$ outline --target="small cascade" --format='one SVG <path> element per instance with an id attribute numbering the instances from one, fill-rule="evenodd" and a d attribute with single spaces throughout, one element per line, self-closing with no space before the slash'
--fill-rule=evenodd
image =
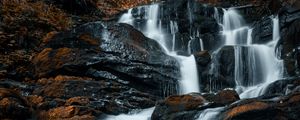
<path id="1" fill-rule="evenodd" d="M 200 92 L 199 89 L 199 87 L 198 76 L 195 76 L 195 74 L 199 74 L 197 72 L 197 68 L 194 56 L 192 54 L 190 57 L 186 57 L 180 56 L 182 57 L 177 57 L 177 59 L 180 59 L 182 65 L 180 71 L 181 69 L 182 80 L 180 82 L 181 94 L 185 94 L 193 92 Z"/>
<path id="2" fill-rule="evenodd" d="M 251 86 L 249 87 L 242 93 L 240 95 L 241 98 L 250 98 L 257 97 L 263 94 L 264 94 L 266 88 L 273 82 L 282 78 L 283 76 L 283 62 L 282 60 L 278 60 L 276 52 L 276 45 L 278 42 L 280 38 L 280 33 L 279 20 L 278 16 L 273 18 L 272 17 L 273 25 L 273 40 L 268 43 L 264 45 L 253 45 L 253 49 L 255 50 L 257 55 L 258 55 L 262 62 L 261 65 L 262 65 L 261 70 L 262 71 L 263 71 L 262 75 L 263 83 L 260 84 L 255 86 Z"/>
<path id="3" fill-rule="evenodd" d="M 225 44 L 223 45 L 232 45 L 243 44 L 245 43 L 243 39 L 244 39 L 245 33 L 247 33 L 249 28 L 246 26 L 242 26 L 246 24 L 245 23 L 242 16 L 240 16 L 236 10 L 232 9 L 227 10 L 223 9 L 224 13 L 223 20 L 223 25 L 222 23 L 223 29 L 223 34 L 225 37 Z"/>
<path id="4" fill-rule="evenodd" d="M 170 21 L 170 28 L 172 36 L 172 51 L 175 51 L 176 39 L 176 34 L 178 31 L 178 25 L 176 21 Z"/>

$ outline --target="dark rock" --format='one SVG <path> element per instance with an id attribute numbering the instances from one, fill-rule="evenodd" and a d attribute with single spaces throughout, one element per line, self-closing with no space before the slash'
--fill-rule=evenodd
<path id="1" fill-rule="evenodd" d="M 168 119 L 176 120 L 189 119 L 194 120 L 192 119 L 197 119 L 200 113 L 204 110 L 208 108 L 214 108 L 226 105 L 228 105 L 239 100 L 239 97 L 237 93 L 233 90 L 224 90 L 222 91 L 221 91 L 216 94 L 205 94 L 201 95 L 196 93 L 194 93 L 183 95 L 171 96 L 167 98 L 163 101 L 158 102 L 154 111 L 152 114 L 151 119 L 154 120 L 170 120 Z"/>
<path id="2" fill-rule="evenodd" d="M 223 106 L 228 105 L 239 100 L 240 100 L 238 93 L 236 91 L 228 89 L 223 89 L 225 90 L 220 91 L 216 94 L 205 94 L 201 95 L 208 101 L 211 102 L 216 106 Z"/>
<path id="3" fill-rule="evenodd" d="M 235 85 L 234 77 L 235 55 L 234 50 L 235 50 L 233 46 L 225 46 L 217 52 L 212 54 L 212 62 L 209 68 L 208 66 L 207 68 L 204 72 L 200 73 L 199 73 L 201 80 L 201 91 L 208 92 L 215 91 L 215 92 L 221 89 L 228 88 L 233 88 Z"/>
<path id="4" fill-rule="evenodd" d="M 264 94 L 265 96 L 280 95 L 286 95 L 291 93 L 298 92 L 299 90 L 300 83 L 300 79 L 298 78 L 288 78 L 286 79 L 278 80 L 272 83 L 264 90 Z"/>
<path id="5" fill-rule="evenodd" d="M 224 109 L 219 116 L 219 120 L 229 120 L 233 119 L 238 120 L 250 120 L 254 119 L 259 120 L 271 120 L 294 119 L 298 119 L 299 117 L 299 109 L 300 105 L 299 102 L 300 98 L 299 96 L 299 92 L 294 92 L 294 93 L 284 96 L 266 99 L 248 99 L 240 101 L 229 106 Z"/>
<path id="6" fill-rule="evenodd" d="M 110 25 L 106 26 L 100 22 L 88 23 L 73 30 L 56 34 L 44 43 L 45 49 L 34 57 L 32 61 L 34 68 L 35 77 L 48 77 L 60 74 L 64 75 L 87 76 L 94 78 L 115 80 L 128 85 L 141 91 L 162 97 L 172 94 L 176 94 L 177 90 L 177 80 L 179 76 L 178 62 L 173 58 L 166 55 L 155 41 L 147 38 L 141 33 L 130 26 L 125 24 Z M 166 91 L 162 89 L 169 86 Z"/>
<path id="7" fill-rule="evenodd" d="M 95 120 L 95 115 L 99 114 L 98 111 L 93 111 L 95 110 L 87 108 L 83 107 L 73 106 L 63 106 L 65 107 L 60 107 L 48 110 L 49 111 L 41 111 L 38 115 L 38 119 L 58 119 L 75 120 L 82 119 Z"/>
<path id="8" fill-rule="evenodd" d="M 204 105 L 206 101 L 202 96 L 195 94 L 187 94 L 189 95 L 171 96 L 169 97 L 165 99 L 165 100 L 158 103 L 157 104 L 155 109 L 151 117 L 152 120 L 161 120 L 176 119 L 184 118 L 183 116 L 188 114 L 191 115 L 190 118 L 194 116 L 198 113 L 196 112 L 191 112 L 194 114 L 187 112 L 187 114 L 180 114 L 180 112 L 190 111 L 195 110 L 200 107 Z"/>
<path id="9" fill-rule="evenodd" d="M 299 60 L 299 48 L 300 44 L 298 41 L 298 34 L 300 34 L 300 30 L 298 26 L 300 25 L 300 16 L 299 14 L 299 18 L 291 22 L 290 25 L 286 25 L 288 26 L 282 29 L 284 30 L 281 40 L 280 39 L 281 43 L 278 48 L 280 51 L 281 49 L 281 57 L 284 61 L 285 68 L 289 76 L 295 76 L 299 75 L 299 65 L 297 64 Z M 289 23 L 285 23 L 287 24 Z"/>
<path id="10" fill-rule="evenodd" d="M 195 53 L 194 54 L 196 61 L 197 65 L 204 67 L 208 66 L 211 61 L 211 57 L 208 51 L 203 51 Z"/>
<path id="11" fill-rule="evenodd" d="M 17 93 L 9 89 L 1 88 L 0 89 L 0 118 L 3 119 L 26 119 L 31 117 L 32 112 L 26 100 L 21 96 Z"/>
<path id="12" fill-rule="evenodd" d="M 154 102 L 157 98 L 157 97 L 144 93 L 138 91 L 113 81 L 103 81 L 105 80 L 100 81 L 78 80 L 54 81 L 48 80 L 48 84 L 47 84 L 40 88 L 35 90 L 34 94 L 42 96 L 49 98 L 53 98 L 68 99 L 65 103 L 61 103 L 67 105 L 75 105 L 88 106 L 91 108 L 110 114 L 115 114 L 126 113 L 133 109 L 142 109 L 154 106 L 155 102 Z M 60 102 L 56 100 L 54 101 L 44 102 L 44 107 L 40 106 L 40 108 L 45 109 L 53 108 L 61 106 L 58 102 Z"/>

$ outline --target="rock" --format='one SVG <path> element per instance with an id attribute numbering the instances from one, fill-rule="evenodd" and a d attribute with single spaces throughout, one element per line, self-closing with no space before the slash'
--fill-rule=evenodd
<path id="1" fill-rule="evenodd" d="M 233 88 L 235 85 L 234 76 L 235 56 L 234 51 L 234 47 L 232 46 L 225 46 L 217 52 L 212 54 L 212 60 L 210 65 L 201 73 L 199 73 L 201 79 L 200 84 L 201 91 L 205 92 L 209 92 L 213 91 L 216 92 L 219 90 L 221 90 L 227 88 Z"/>
<path id="2" fill-rule="evenodd" d="M 252 99 L 248 99 L 240 101 L 229 106 L 224 109 L 219 116 L 219 120 L 229 120 L 233 119 L 238 120 L 250 120 L 254 119 L 263 120 L 286 119 L 295 119 L 299 118 L 299 112 L 298 110 L 300 106 L 299 102 L 300 98 L 299 96 L 299 92 L 295 92 L 285 96 L 261 99 L 255 99 L 257 98 Z"/>
<path id="3" fill-rule="evenodd" d="M 109 114 L 115 114 L 126 113 L 134 109 L 142 109 L 154 106 L 155 102 L 158 98 L 152 95 L 138 91 L 132 88 L 130 88 L 114 81 L 104 81 L 106 80 L 98 81 L 70 80 L 58 81 L 54 81 L 48 80 L 49 82 L 42 87 L 34 91 L 34 94 L 47 97 L 48 98 L 52 98 L 67 99 L 66 102 L 59 103 L 59 101 L 55 100 L 51 100 L 43 104 L 40 108 L 42 109 L 46 109 L 58 107 L 62 105 L 78 105 L 87 107 L 95 109 L 103 112 Z"/>
<path id="4" fill-rule="evenodd" d="M 123 24 L 110 25 L 106 26 L 99 22 L 95 22 L 93 23 L 89 23 L 69 31 L 58 33 L 51 37 L 43 43 L 45 49 L 35 56 L 32 61 L 34 68 L 34 73 L 37 78 L 50 77 L 58 75 L 81 76 L 86 76 L 92 78 L 106 79 L 115 80 L 146 93 L 161 97 L 177 93 L 177 81 L 179 77 L 179 66 L 175 58 L 166 55 L 155 41 L 145 37 L 144 35 L 129 25 Z M 164 86 L 170 86 L 165 90 L 163 90 Z"/>
<path id="5" fill-rule="evenodd" d="M 238 93 L 235 90 L 225 89 L 220 91 L 216 94 L 204 94 L 202 95 L 207 101 L 211 102 L 216 106 L 223 106 L 228 105 L 239 100 L 240 100 Z"/>
<path id="6" fill-rule="evenodd" d="M 298 48 L 300 44 L 297 39 L 298 39 L 297 35 L 300 33 L 300 29 L 297 27 L 296 26 L 300 25 L 300 16 L 295 20 L 290 23 L 286 23 L 286 24 L 291 24 L 282 29 L 286 32 L 281 33 L 283 34 L 283 36 L 281 40 L 280 39 L 281 42 L 279 46 L 278 47 L 280 51 L 281 49 L 281 57 L 284 61 L 284 63 L 287 73 L 291 76 L 297 76 L 299 73 L 299 65 L 295 64 L 300 60 L 299 53 L 299 48 Z"/>
<path id="7" fill-rule="evenodd" d="M 89 98 L 83 97 L 75 97 L 71 98 L 66 101 L 66 105 L 79 105 L 83 106 L 89 104 L 90 103 Z"/>
<path id="8" fill-rule="evenodd" d="M 33 95 L 29 95 L 31 96 L 27 96 L 27 101 L 29 102 L 31 106 L 36 107 L 41 104 L 42 104 L 43 101 L 44 103 L 44 98 L 41 96 Z"/>
<path id="9" fill-rule="evenodd" d="M 168 96 L 165 100 L 158 103 L 157 104 L 153 113 L 152 114 L 151 119 L 154 120 L 162 120 L 175 119 L 179 119 L 183 117 L 185 115 L 182 115 L 181 117 L 180 112 L 189 111 L 195 110 L 203 105 L 206 101 L 202 96 L 195 94 L 190 94 L 186 95 Z M 198 112 L 194 112 L 194 115 L 197 113 Z M 192 115 L 189 117 L 193 116 L 193 113 Z"/>
<path id="10" fill-rule="evenodd" d="M 216 94 L 205 94 L 201 95 L 196 93 L 194 93 L 183 95 L 170 96 L 163 101 L 161 101 L 157 103 L 154 111 L 152 114 L 151 119 L 154 120 L 167 120 L 172 119 L 172 120 L 193 119 L 197 119 L 202 111 L 208 108 L 214 108 L 223 106 L 228 105 L 239 100 L 240 99 L 236 91 L 226 89 L 221 91 Z"/>
<path id="11" fill-rule="evenodd" d="M 285 78 L 287 79 L 278 80 L 270 84 L 264 91 L 264 96 L 274 96 L 292 94 L 290 93 L 298 92 L 299 90 L 300 83 L 300 79 L 298 78 Z"/>
<path id="12" fill-rule="evenodd" d="M 194 54 L 196 61 L 197 65 L 202 66 L 208 66 L 208 65 L 211 61 L 211 57 L 208 51 L 202 51 L 200 52 L 194 53 Z"/>
<path id="13" fill-rule="evenodd" d="M 1 88 L 0 89 L 0 118 L 3 119 L 26 119 L 31 117 L 32 112 L 26 100 L 21 96 L 17 93 L 9 89 Z"/>
<path id="14" fill-rule="evenodd" d="M 52 109 L 51 109 L 48 111 L 43 111 L 39 114 L 38 119 L 48 119 L 46 120 L 53 119 L 58 119 L 75 120 L 82 119 L 95 120 L 96 111 L 94 111 L 90 109 L 82 107 L 70 106 L 66 106 L 64 107 L 60 107 Z"/>

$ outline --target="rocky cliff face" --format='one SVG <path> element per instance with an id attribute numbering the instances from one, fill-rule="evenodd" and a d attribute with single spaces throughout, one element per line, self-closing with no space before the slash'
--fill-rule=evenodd
<path id="1" fill-rule="evenodd" d="M 178 95 L 178 81 L 180 77 L 179 64 L 174 58 L 166 55 L 160 46 L 155 41 L 144 36 L 141 32 L 126 24 L 116 24 L 117 18 L 129 8 L 133 8 L 133 14 L 135 18 L 142 18 L 143 14 L 138 14 L 137 6 L 150 3 L 149 0 L 47 0 L 38 1 L 33 0 L 2 0 L 0 7 L 0 109 L 0 119 L 94 119 L 103 114 L 114 114 L 127 113 L 135 109 L 143 109 L 157 105 L 151 119 L 196 119 L 206 108 L 215 108 L 225 106 L 216 119 L 248 119 L 250 115 L 252 119 L 299 119 L 299 83 L 300 65 L 299 48 L 300 2 L 296 0 L 268 0 L 264 1 L 248 0 L 181 0 L 175 1 L 171 0 L 158 1 L 163 9 L 161 17 L 163 23 L 167 25 L 169 21 L 178 21 L 179 32 L 175 34 L 178 42 L 176 48 L 179 54 L 185 55 L 189 52 L 185 46 L 191 45 L 191 53 L 195 56 L 200 77 L 202 93 L 213 91 L 217 94 L 204 93 L 200 94 L 196 93 L 184 95 Z M 199 38 L 203 39 L 205 49 L 210 50 L 216 49 L 221 41 L 220 28 L 214 14 L 214 7 L 218 7 L 218 11 L 223 15 L 221 8 L 236 7 L 253 27 L 253 43 L 266 43 L 272 36 L 272 22 L 269 16 L 277 12 L 280 19 L 281 40 L 277 46 L 280 57 L 285 63 L 286 74 L 290 79 L 277 81 L 268 87 L 264 96 L 242 101 L 234 90 L 226 89 L 236 86 L 233 80 L 234 62 L 234 54 L 233 47 L 223 47 L 217 55 L 211 54 L 211 51 L 201 51 Z M 216 58 L 219 62 L 220 69 L 212 77 L 209 72 L 211 64 Z M 214 83 L 214 88 L 209 87 Z M 139 19 L 141 23 L 146 21 Z"/>

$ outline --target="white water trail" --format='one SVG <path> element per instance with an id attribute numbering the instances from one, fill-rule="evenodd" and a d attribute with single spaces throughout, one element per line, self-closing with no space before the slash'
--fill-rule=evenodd
<path id="1" fill-rule="evenodd" d="M 139 112 L 134 113 L 130 114 L 126 114 L 114 115 L 110 115 L 104 116 L 105 118 L 105 120 L 149 120 L 151 119 L 151 115 L 154 110 L 154 107 L 146 109 L 145 109 Z"/>
<path id="2" fill-rule="evenodd" d="M 216 116 L 224 109 L 224 107 L 220 107 L 218 108 L 209 108 L 204 110 L 200 115 L 197 120 L 217 120 Z"/>

